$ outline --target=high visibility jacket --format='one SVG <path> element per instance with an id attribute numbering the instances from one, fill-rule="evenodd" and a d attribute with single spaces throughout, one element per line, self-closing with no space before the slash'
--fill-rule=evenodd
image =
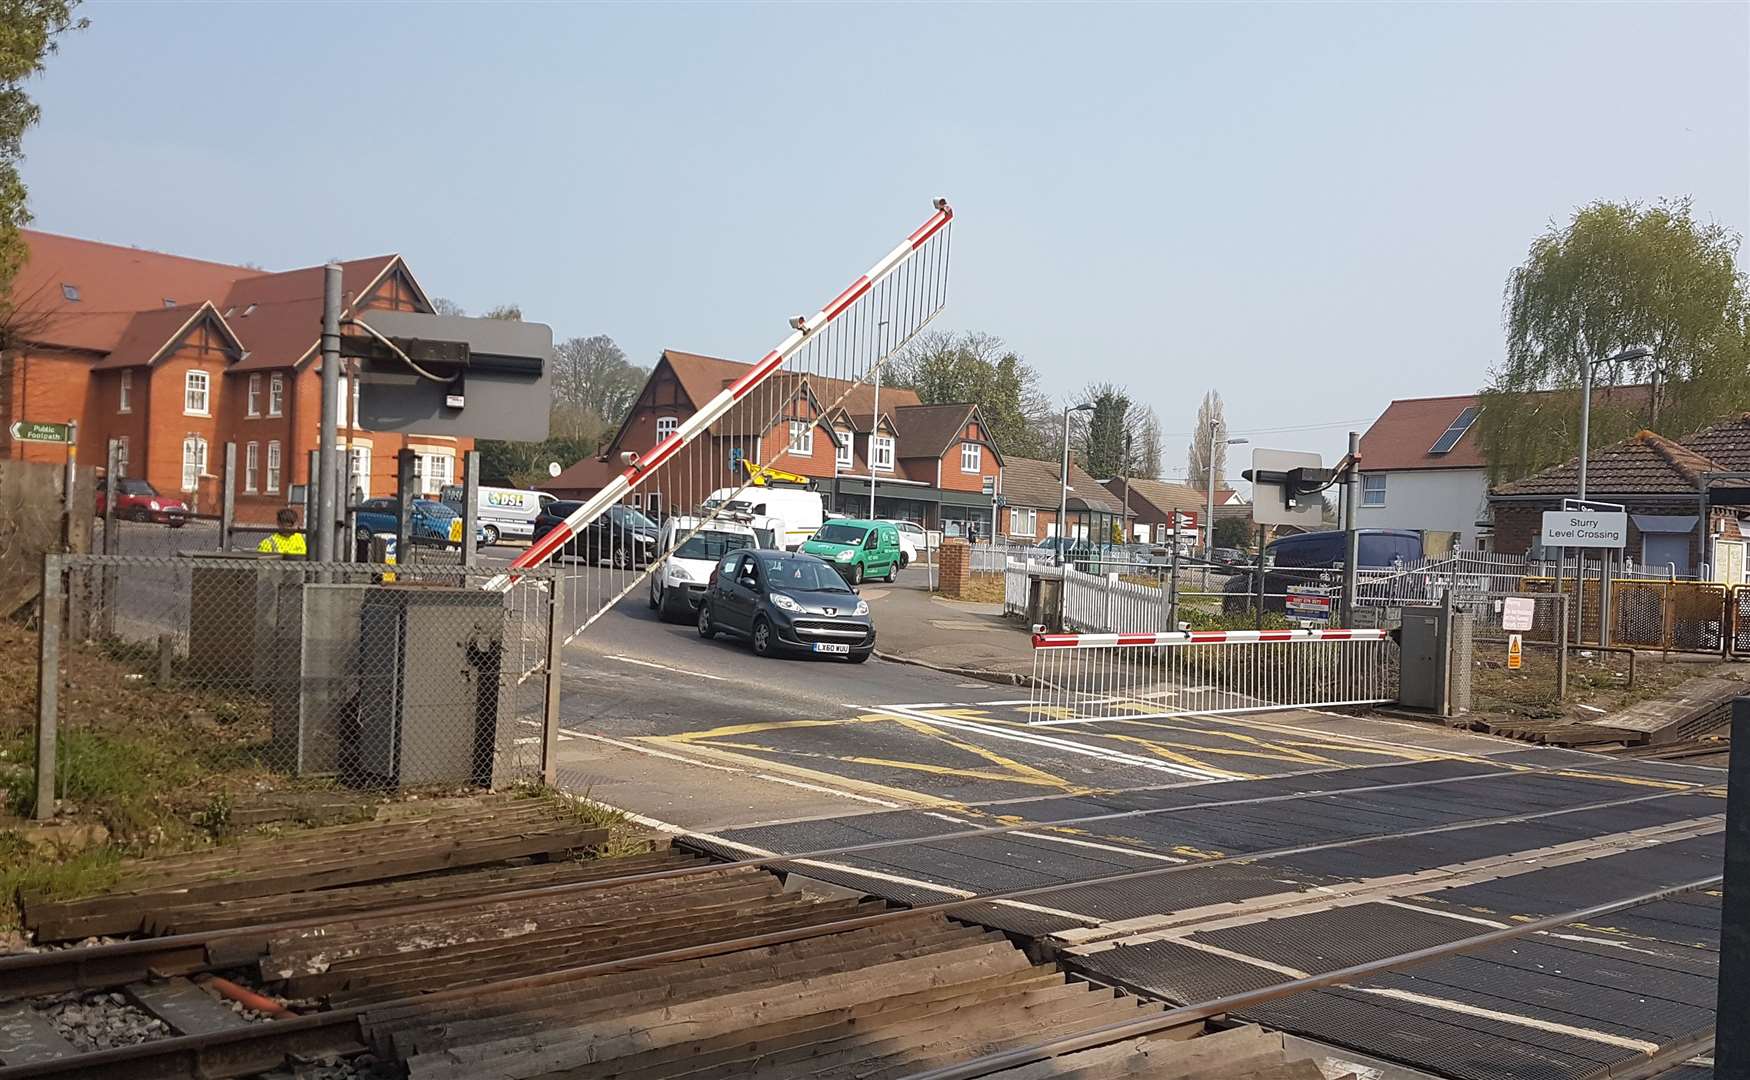
<path id="1" fill-rule="evenodd" d="M 304 535 L 300 532 L 281 534 L 276 532 L 263 539 L 258 545 L 258 551 L 286 556 L 307 557 L 307 547 Z"/>

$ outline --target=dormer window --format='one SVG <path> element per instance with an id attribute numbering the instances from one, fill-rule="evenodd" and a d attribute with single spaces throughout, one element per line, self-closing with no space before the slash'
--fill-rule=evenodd
<path id="1" fill-rule="evenodd" d="M 241 317 L 246 317 L 252 314 L 256 310 L 257 304 L 251 303 L 241 312 Z"/>
<path id="2" fill-rule="evenodd" d="M 81 299 L 80 290 L 76 285 L 69 283 L 62 283 L 61 288 L 65 300 L 71 302 L 79 302 Z"/>
<path id="3" fill-rule="evenodd" d="M 176 302 L 174 298 L 165 297 L 163 300 L 163 307 L 168 309 L 176 307 Z"/>

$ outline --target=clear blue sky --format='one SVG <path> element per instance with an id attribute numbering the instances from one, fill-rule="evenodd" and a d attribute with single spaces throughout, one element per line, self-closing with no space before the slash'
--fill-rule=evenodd
<path id="1" fill-rule="evenodd" d="M 1736 4 L 897 5 L 207 4 L 89 2 L 90 30 L 69 38 L 36 88 L 44 121 L 28 138 L 26 175 L 39 228 L 275 269 L 398 250 L 429 290 L 476 310 L 510 300 L 563 336 L 608 333 L 644 365 L 666 346 L 752 359 L 783 337 L 787 315 L 815 309 L 927 215 L 929 198 L 945 194 L 957 207 L 953 286 L 941 326 L 998 333 L 1038 367 L 1055 396 L 1098 378 L 1123 383 L 1161 414 L 1174 473 L 1202 391 L 1222 392 L 1231 428 L 1264 445 L 1333 453 L 1393 398 L 1472 391 L 1500 356 L 1503 279 L 1541 229 L 1592 199 L 1693 195 L 1699 213 L 1743 232 L 1750 223 L 1750 5 Z"/>

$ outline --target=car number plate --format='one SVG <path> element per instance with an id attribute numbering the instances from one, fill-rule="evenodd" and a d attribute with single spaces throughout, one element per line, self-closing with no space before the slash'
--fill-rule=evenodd
<path id="1" fill-rule="evenodd" d="M 839 654 L 848 654 L 851 647 L 847 644 L 838 643 L 816 642 L 813 646 L 813 650 L 818 653 Z"/>

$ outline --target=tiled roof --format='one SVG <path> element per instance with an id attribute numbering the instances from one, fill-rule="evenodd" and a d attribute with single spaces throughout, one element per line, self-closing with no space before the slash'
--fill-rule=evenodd
<path id="1" fill-rule="evenodd" d="M 1208 504 L 1208 492 L 1185 485 L 1160 480 L 1131 478 L 1129 483 L 1132 494 L 1145 500 L 1160 513 L 1165 514 L 1177 511 L 1197 511 L 1200 515 L 1206 511 Z M 1124 480 L 1116 479 L 1105 482 L 1108 489 L 1122 498 Z M 1227 489 L 1218 488 L 1215 493 L 1217 506 L 1224 502 L 1224 494 L 1232 495 Z"/>
<path id="2" fill-rule="evenodd" d="M 971 417 L 975 406 L 967 403 L 937 405 L 910 405 L 897 407 L 891 412 L 896 428 L 897 452 L 903 458 L 938 458 L 953 444 L 959 441 L 959 436 Z"/>
<path id="3" fill-rule="evenodd" d="M 1738 471 L 1750 470 L 1750 412 L 1735 415 L 1678 440 L 1681 445 L 1702 455 L 1727 470 Z"/>
<path id="4" fill-rule="evenodd" d="M 92 365 L 93 371 L 142 366 L 149 364 L 186 328 L 195 323 L 202 314 L 211 311 L 216 320 L 217 313 L 210 303 L 146 310 L 135 314 L 118 342 L 105 358 Z"/>
<path id="5" fill-rule="evenodd" d="M 248 279 L 233 286 L 218 305 L 232 329 L 242 341 L 249 354 L 230 370 L 246 371 L 295 365 L 320 342 L 324 268 L 316 266 Z M 398 260 L 391 255 L 341 262 L 343 299 L 349 306 Z"/>
<path id="6" fill-rule="evenodd" d="M 662 354 L 696 408 L 703 405 L 724 388 L 746 373 L 749 364 L 738 361 L 667 349 Z M 874 409 L 874 386 L 868 383 L 852 384 L 844 380 L 811 375 L 810 381 L 824 408 L 841 407 L 853 414 L 869 414 Z M 902 406 L 922 404 L 914 390 L 885 385 L 881 390 L 881 406 L 883 413 Z"/>
<path id="7" fill-rule="evenodd" d="M 598 491 L 607 485 L 612 479 L 625 471 L 626 465 L 602 459 L 592 455 L 572 464 L 542 487 L 547 490 L 560 491 Z"/>
<path id="8" fill-rule="evenodd" d="M 1058 462 L 1011 457 L 1005 460 L 1003 468 L 1002 489 L 1004 500 L 1008 505 L 1052 509 L 1059 505 L 1061 470 Z M 1116 514 L 1124 512 L 1120 501 L 1109 493 L 1094 477 L 1079 466 L 1071 463 L 1069 505 L 1071 509 L 1088 509 Z"/>
<path id="9" fill-rule="evenodd" d="M 1479 405 L 1477 394 L 1394 400 L 1364 433 L 1360 447 L 1363 471 L 1472 468 L 1487 468 L 1481 444 L 1481 429 L 1476 423 L 1444 454 L 1428 453 L 1465 409 Z M 1617 387 L 1603 386 L 1594 389 L 1594 403 L 1640 408 L 1646 404 L 1650 388 L 1643 385 Z M 1577 391 L 1547 391 L 1534 395 L 1540 404 L 1567 410 L 1570 393 L 1577 401 Z"/>
<path id="10" fill-rule="evenodd" d="M 1725 466 L 1654 432 L 1643 430 L 1627 440 L 1591 451 L 1588 457 L 1588 497 L 1606 501 L 1618 496 L 1649 495 L 1696 495 L 1701 473 L 1722 470 Z M 1494 489 L 1493 494 L 1499 496 L 1573 496 L 1577 490 L 1578 457 Z"/>

